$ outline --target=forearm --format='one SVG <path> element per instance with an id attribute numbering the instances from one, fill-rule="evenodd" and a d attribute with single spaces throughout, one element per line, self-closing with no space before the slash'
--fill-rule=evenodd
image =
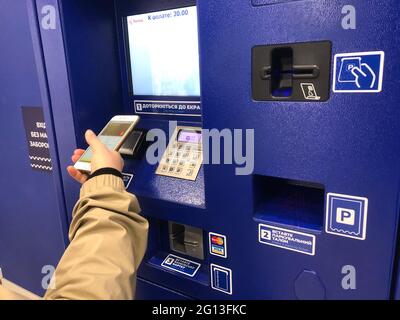
<path id="1" fill-rule="evenodd" d="M 80 199 L 74 209 L 69 235 L 71 242 L 60 262 L 55 273 L 55 288 L 47 291 L 45 299 L 134 299 L 136 272 L 146 250 L 148 225 L 147 221 L 138 214 L 140 208 L 135 197 L 125 191 L 122 180 L 112 175 L 105 174 L 91 179 L 82 186 Z"/>

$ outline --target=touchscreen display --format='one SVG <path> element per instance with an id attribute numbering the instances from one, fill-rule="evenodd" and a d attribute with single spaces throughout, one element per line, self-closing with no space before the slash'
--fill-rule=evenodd
<path id="1" fill-rule="evenodd" d="M 187 96 L 200 97 L 199 61 L 198 44 L 197 11 L 195 6 L 130 16 L 127 17 L 127 24 L 131 72 L 131 78 L 134 95 L 162 96 Z"/>

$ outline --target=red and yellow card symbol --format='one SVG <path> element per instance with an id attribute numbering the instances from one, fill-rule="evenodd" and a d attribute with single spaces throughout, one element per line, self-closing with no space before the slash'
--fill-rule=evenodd
<path id="1" fill-rule="evenodd" d="M 216 236 L 212 236 L 212 238 L 211 239 L 213 244 L 222 245 L 224 244 L 224 239 L 222 237 Z"/>

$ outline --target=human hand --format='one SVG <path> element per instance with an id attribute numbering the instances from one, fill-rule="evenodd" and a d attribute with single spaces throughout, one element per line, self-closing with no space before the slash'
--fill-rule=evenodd
<path id="1" fill-rule="evenodd" d="M 94 172 L 99 169 L 104 168 L 113 168 L 121 172 L 123 168 L 124 164 L 123 159 L 117 151 L 110 151 L 98 138 L 91 130 L 87 130 L 85 134 L 85 138 L 92 150 L 93 154 L 91 161 L 91 172 Z M 87 180 L 88 176 L 87 174 L 81 172 L 72 166 L 68 166 L 67 170 L 71 177 L 77 181 L 83 184 Z M 73 154 L 71 158 L 73 163 L 77 162 L 82 155 L 86 151 L 81 149 L 76 149 Z"/>
<path id="2" fill-rule="evenodd" d="M 68 172 L 71 177 L 77 181 L 82 184 L 87 180 L 88 176 L 88 175 L 78 170 L 73 166 L 68 166 L 67 169 Z M 86 151 L 82 149 L 76 149 L 71 157 L 72 162 L 75 164 L 83 154 Z"/>

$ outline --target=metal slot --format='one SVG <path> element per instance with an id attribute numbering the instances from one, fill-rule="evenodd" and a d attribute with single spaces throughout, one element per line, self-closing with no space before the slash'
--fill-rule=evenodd
<path id="1" fill-rule="evenodd" d="M 185 225 L 173 222 L 169 222 L 169 237 L 170 247 L 173 251 L 202 260 L 204 259 L 203 238 L 203 230 L 201 229 Z"/>
<path id="2" fill-rule="evenodd" d="M 319 75 L 319 67 L 315 65 L 303 65 L 301 66 L 293 66 L 293 78 L 296 79 L 313 79 L 318 77 Z"/>

